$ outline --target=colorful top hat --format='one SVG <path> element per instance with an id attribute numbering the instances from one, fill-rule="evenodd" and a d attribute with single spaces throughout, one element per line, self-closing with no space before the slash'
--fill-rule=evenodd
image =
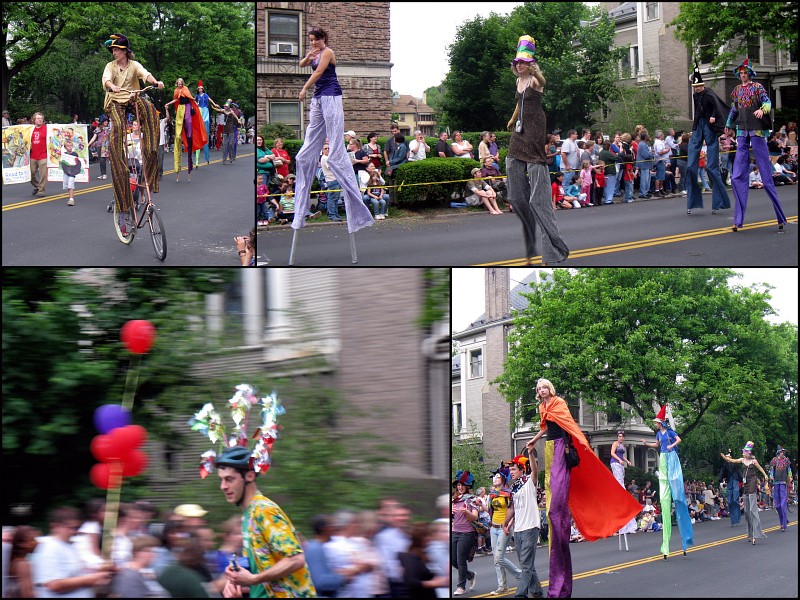
<path id="1" fill-rule="evenodd" d="M 752 454 L 753 452 L 754 443 L 751 441 L 747 441 L 743 449 L 743 452 L 748 452 L 748 453 Z"/>
<path id="2" fill-rule="evenodd" d="M 749 63 L 749 58 L 747 58 L 742 61 L 742 63 L 733 69 L 733 74 L 738 77 L 741 69 L 745 68 L 751 79 L 756 77 L 757 73 L 753 70 Z"/>
<path id="3" fill-rule="evenodd" d="M 105 42 L 105 46 L 110 50 L 108 51 L 113 51 L 113 48 L 119 48 L 123 49 L 127 51 L 131 51 L 130 43 L 126 36 L 119 34 L 111 34 L 110 39 Z"/>
<path id="4" fill-rule="evenodd" d="M 468 471 L 459 470 L 456 474 L 455 479 L 452 484 L 452 487 L 455 487 L 459 482 L 469 488 L 473 487 L 474 483 L 474 476 Z"/>
<path id="5" fill-rule="evenodd" d="M 517 46 L 516 55 L 512 62 L 512 66 L 519 62 L 536 63 L 534 56 L 536 47 L 534 38 L 528 35 L 524 35 L 519 38 Z"/>

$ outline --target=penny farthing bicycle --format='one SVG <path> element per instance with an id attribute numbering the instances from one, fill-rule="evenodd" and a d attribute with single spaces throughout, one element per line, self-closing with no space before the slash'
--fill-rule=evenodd
<path id="1" fill-rule="evenodd" d="M 126 134 L 126 141 L 123 145 L 125 162 L 130 172 L 130 183 L 134 198 L 131 206 L 127 207 L 119 206 L 116 198 L 112 201 L 114 226 L 119 240 L 125 244 L 131 244 L 138 229 L 143 228 L 146 222 L 149 228 L 151 239 L 156 256 L 159 260 L 164 261 L 167 253 L 167 242 L 163 225 L 157 208 L 153 201 L 147 178 L 146 161 L 141 160 L 139 165 L 136 160 L 130 160 Z M 154 87 L 149 86 L 139 90 L 121 90 L 135 95 L 140 94 Z M 134 101 L 134 112 L 136 120 L 140 123 L 138 103 Z"/>

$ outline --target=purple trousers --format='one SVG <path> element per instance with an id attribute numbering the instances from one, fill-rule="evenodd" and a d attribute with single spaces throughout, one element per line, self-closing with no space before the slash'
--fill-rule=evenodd
<path id="1" fill-rule="evenodd" d="M 565 461 L 565 444 L 563 439 L 547 440 L 545 448 L 546 486 L 548 494 L 547 514 L 550 527 L 550 556 L 548 598 L 567 598 L 572 596 L 573 577 L 570 548 L 570 540 L 571 518 L 568 503 L 570 480 L 570 472 Z"/>
<path id="2" fill-rule="evenodd" d="M 788 524 L 787 515 L 787 485 L 784 483 L 779 483 L 775 482 L 773 491 L 774 499 L 774 504 L 779 517 L 781 530 L 786 530 Z"/>
<path id="3" fill-rule="evenodd" d="M 772 202 L 779 225 L 787 222 L 779 199 L 777 195 L 772 175 L 773 167 L 769 159 L 769 154 L 765 138 L 758 136 L 743 135 L 745 136 L 737 136 L 737 148 L 731 180 L 732 188 L 735 199 L 734 224 L 738 228 L 742 227 L 747 204 L 750 168 L 749 151 L 751 143 L 757 166 L 762 177 L 764 189 Z"/>

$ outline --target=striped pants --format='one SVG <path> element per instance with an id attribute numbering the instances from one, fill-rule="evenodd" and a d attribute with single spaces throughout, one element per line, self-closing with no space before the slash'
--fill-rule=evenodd
<path id="1" fill-rule="evenodd" d="M 126 108 L 133 108 L 131 103 L 123 104 L 112 102 L 108 110 L 111 126 L 109 159 L 111 163 L 115 202 L 119 208 L 124 210 L 132 205 L 132 194 L 129 182 L 129 171 L 125 159 L 125 146 L 127 134 L 127 127 Z M 158 167 L 157 163 L 159 128 L 158 119 L 154 106 L 147 100 L 138 97 L 134 101 L 138 103 L 140 122 L 142 157 L 150 191 L 156 194 L 159 190 Z"/>

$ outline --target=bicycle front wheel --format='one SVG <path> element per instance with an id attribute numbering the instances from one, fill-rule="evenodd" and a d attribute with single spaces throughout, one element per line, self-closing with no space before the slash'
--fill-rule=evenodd
<path id="1" fill-rule="evenodd" d="M 156 256 L 160 261 L 164 261 L 167 253 L 167 242 L 163 224 L 155 206 L 151 204 L 148 214 L 148 221 L 150 229 L 152 242 Z"/>
<path id="2" fill-rule="evenodd" d="M 127 210 L 121 210 L 116 200 L 112 200 L 113 212 L 113 219 L 115 230 L 120 241 L 127 245 L 131 244 L 134 238 L 137 227 L 136 226 L 137 221 L 134 207 Z"/>

